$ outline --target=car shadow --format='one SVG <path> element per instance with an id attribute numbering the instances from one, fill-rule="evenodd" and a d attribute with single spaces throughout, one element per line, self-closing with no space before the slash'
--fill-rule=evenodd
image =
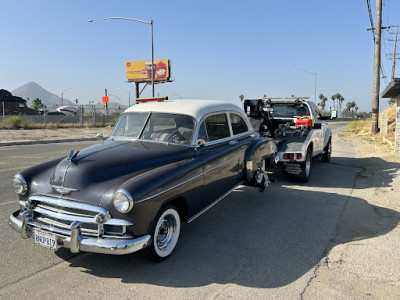
<path id="1" fill-rule="evenodd" d="M 400 163 L 386 161 L 378 157 L 359 158 L 339 157 L 332 157 L 329 164 L 315 160 L 312 163 L 312 170 L 310 182 L 305 183 L 296 183 L 304 186 L 329 188 L 349 188 L 362 189 L 370 187 L 372 182 L 375 187 L 390 187 L 396 174 L 400 168 Z M 351 168 L 351 172 L 356 172 L 356 178 L 360 178 L 365 179 L 366 184 L 362 185 L 362 184 L 355 186 L 353 180 L 339 180 L 339 178 L 347 173 Z M 276 167 L 273 170 L 273 175 L 277 182 L 283 184 L 293 184 L 282 177 L 281 170 Z M 376 180 L 375 176 L 379 176 L 379 180 Z M 329 176 L 329 180 L 325 179 Z"/>
<path id="2" fill-rule="evenodd" d="M 183 224 L 179 243 L 172 256 L 160 264 L 149 260 L 144 251 L 124 256 L 112 256 L 97 254 L 82 254 L 72 258 L 65 257 L 72 267 L 81 267 L 85 273 L 104 278 L 120 278 L 123 283 L 143 283 L 168 287 L 200 287 L 215 283 L 220 284 L 230 283 L 248 287 L 267 288 L 281 287 L 294 282 L 316 266 L 325 255 L 337 244 L 378 237 L 392 231 L 400 221 L 400 215 L 397 211 L 372 205 L 363 199 L 339 193 L 296 189 L 297 185 L 281 179 L 277 184 L 270 185 L 264 193 L 259 193 L 257 189 L 241 186 L 213 208 L 190 224 Z M 348 166 L 341 166 L 341 161 L 339 157 L 332 162 L 337 165 L 320 164 L 324 172 L 329 171 L 330 187 L 351 188 L 355 186 L 354 179 L 365 170 L 359 166 L 370 161 L 354 161 Z M 316 169 L 307 187 L 326 187 L 320 179 L 319 165 L 315 163 Z M 388 186 L 393 179 L 391 168 L 399 168 L 392 165 L 387 170 L 387 177 L 380 186 Z M 346 172 L 351 180 L 342 177 Z M 345 168 L 338 173 L 335 168 Z M 344 213 L 350 209 L 355 211 Z"/>

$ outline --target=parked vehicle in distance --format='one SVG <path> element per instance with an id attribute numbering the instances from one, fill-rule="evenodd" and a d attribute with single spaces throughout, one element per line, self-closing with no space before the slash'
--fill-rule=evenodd
<path id="1" fill-rule="evenodd" d="M 55 159 L 19 172 L 13 179 L 14 188 L 19 197 L 20 209 L 10 215 L 10 226 L 21 233 L 23 238 L 33 237 L 36 244 L 55 250 L 61 247 L 69 248 L 73 252 L 84 251 L 111 254 L 127 254 L 146 248 L 156 260 L 163 260 L 172 253 L 179 239 L 181 222 L 191 222 L 227 195 L 240 184 L 257 186 L 262 190 L 269 183 L 265 168 L 273 164 L 277 149 L 272 139 L 262 137 L 252 128 L 246 116 L 238 106 L 226 102 L 207 100 L 166 100 L 162 98 L 138 99 L 139 103 L 130 107 L 120 117 L 109 138 L 101 143 L 79 151 L 71 151 L 68 156 Z"/>
<path id="2" fill-rule="evenodd" d="M 64 115 L 64 116 L 66 115 L 62 112 L 56 111 L 52 111 L 44 113 L 47 115 Z"/>
<path id="3" fill-rule="evenodd" d="M 326 121 L 329 117 L 323 117 L 315 103 L 304 99 L 299 99 L 294 97 L 280 98 L 272 98 L 248 99 L 244 100 L 244 110 L 247 112 L 253 126 L 262 136 L 269 137 L 275 141 L 278 149 L 278 156 L 277 165 L 282 167 L 282 173 L 287 178 L 307 182 L 310 178 L 313 158 L 319 158 L 324 162 L 329 162 L 331 156 L 332 146 L 332 141 L 331 132 Z"/>
<path id="4" fill-rule="evenodd" d="M 64 114 L 65 115 L 69 116 L 70 115 L 76 115 L 78 108 L 74 106 L 73 106 L 65 105 L 67 106 L 62 106 L 57 108 L 56 111 Z"/>

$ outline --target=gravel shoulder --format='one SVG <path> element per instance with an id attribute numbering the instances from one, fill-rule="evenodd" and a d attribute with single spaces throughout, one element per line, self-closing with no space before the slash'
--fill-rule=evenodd
<path id="1" fill-rule="evenodd" d="M 356 152 L 356 158 L 360 168 L 352 193 L 337 229 L 336 238 L 332 240 L 333 248 L 320 262 L 316 268 L 314 277 L 310 282 L 303 294 L 303 299 L 400 299 L 400 258 L 399 254 L 400 236 L 400 157 L 395 155 L 386 145 L 367 143 L 364 138 L 346 133 L 340 136 L 351 145 Z M 360 199 L 370 204 L 369 206 L 362 205 Z M 349 242 L 348 236 L 356 237 Z"/>

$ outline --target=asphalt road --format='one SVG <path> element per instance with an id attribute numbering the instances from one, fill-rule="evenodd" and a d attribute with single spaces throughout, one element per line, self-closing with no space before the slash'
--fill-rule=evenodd
<path id="1" fill-rule="evenodd" d="M 331 163 L 314 162 L 310 181 L 305 185 L 284 180 L 279 171 L 274 172 L 277 183 L 272 184 L 262 193 L 251 187 L 240 187 L 213 208 L 190 224 L 183 224 L 180 240 L 174 254 L 166 261 L 159 263 L 150 262 L 143 252 L 125 256 L 111 256 L 86 253 L 72 254 L 67 250 L 51 251 L 35 245 L 32 239 L 24 240 L 8 226 L 8 215 L 18 208 L 17 198 L 12 189 L 11 182 L 13 175 L 21 169 L 50 159 L 68 154 L 71 149 L 77 150 L 97 142 L 86 142 L 0 147 L 0 154 L 0 299 L 52 299 L 56 298 L 73 299 L 79 298 L 176 299 L 244 298 L 249 299 L 296 299 L 301 298 L 315 272 L 317 265 L 333 246 L 332 242 L 337 234 L 339 223 L 352 192 L 357 175 L 361 167 L 350 144 L 340 139 L 337 134 L 347 124 L 338 122 L 330 125 L 333 132 L 333 155 Z M 353 198 L 362 206 L 368 206 L 367 201 Z M 349 234 L 348 240 L 355 238 Z"/>

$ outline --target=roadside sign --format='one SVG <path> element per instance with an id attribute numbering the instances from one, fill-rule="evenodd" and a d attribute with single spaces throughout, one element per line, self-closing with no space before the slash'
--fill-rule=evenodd
<path id="1" fill-rule="evenodd" d="M 103 96 L 102 99 L 103 104 L 104 103 L 108 103 L 109 101 L 109 96 Z"/>

